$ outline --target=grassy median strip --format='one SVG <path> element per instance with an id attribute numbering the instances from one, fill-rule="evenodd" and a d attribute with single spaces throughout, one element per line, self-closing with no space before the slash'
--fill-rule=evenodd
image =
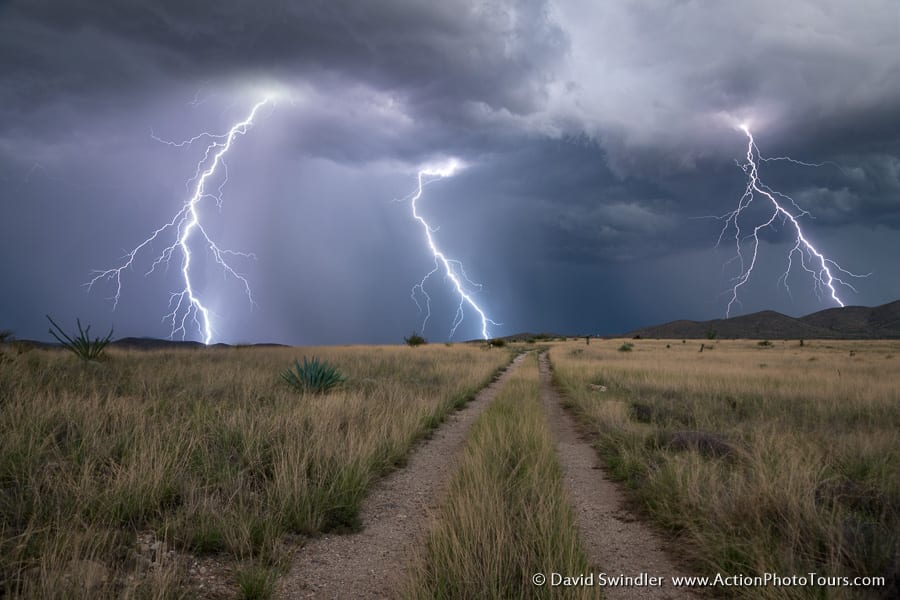
<path id="1" fill-rule="evenodd" d="M 559 465 L 541 401 L 536 353 L 531 353 L 524 364 L 509 378 L 494 402 L 473 426 L 460 467 L 451 484 L 447 498 L 435 518 L 405 589 L 406 598 L 437 599 L 480 598 L 541 598 L 555 596 L 557 589 L 550 585 L 551 572 L 575 576 L 587 572 L 586 558 L 580 548 L 572 514 L 564 496 Z M 570 588 L 559 592 L 567 598 L 587 597 L 588 589 Z M 542 587 L 532 584 L 534 573 L 546 574 L 548 582 Z"/>
<path id="2" fill-rule="evenodd" d="M 244 597 L 262 597 L 271 591 L 273 578 L 288 554 L 283 546 L 286 535 L 356 528 L 360 503 L 374 479 L 403 460 L 411 445 L 485 384 L 511 358 L 507 352 L 460 345 L 423 347 L 257 348 L 138 351 L 111 350 L 105 363 L 86 363 L 61 351 L 7 351 L 0 367 L 0 597 L 194 597 L 211 593 L 210 583 L 195 575 L 197 557 L 215 556 L 224 589 L 240 590 Z M 278 376 L 303 354 L 317 356 L 348 377 L 329 394 L 300 393 Z"/>
<path id="3" fill-rule="evenodd" d="M 900 342 L 810 342 L 704 341 L 671 341 L 633 340 L 631 352 L 620 351 L 622 340 L 596 341 L 589 345 L 568 343 L 551 350 L 554 377 L 580 414 L 598 434 L 597 444 L 615 474 L 629 483 L 653 519 L 686 539 L 703 574 L 804 576 L 811 573 L 826 577 L 885 577 L 885 585 L 867 589 L 876 597 L 898 597 L 900 582 L 900 416 Z M 732 588 L 727 594 L 756 598 L 842 598 L 861 593 L 859 588 L 815 586 Z"/>

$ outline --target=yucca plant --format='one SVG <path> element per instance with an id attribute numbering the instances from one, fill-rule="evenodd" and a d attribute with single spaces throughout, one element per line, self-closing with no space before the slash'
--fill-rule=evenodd
<path id="1" fill-rule="evenodd" d="M 302 365 L 296 358 L 293 369 L 288 369 L 281 373 L 281 377 L 289 384 L 299 391 L 324 394 L 347 379 L 336 367 L 314 357 L 310 360 L 304 357 Z"/>
<path id="2" fill-rule="evenodd" d="M 105 338 L 96 337 L 93 341 L 89 338 L 90 326 L 83 330 L 79 319 L 76 319 L 78 330 L 78 335 L 71 337 L 48 315 L 45 315 L 53 327 L 49 329 L 49 333 L 65 348 L 71 351 L 82 359 L 88 361 L 101 359 L 105 350 L 106 346 L 110 343 L 113 332 L 112 328 Z"/>

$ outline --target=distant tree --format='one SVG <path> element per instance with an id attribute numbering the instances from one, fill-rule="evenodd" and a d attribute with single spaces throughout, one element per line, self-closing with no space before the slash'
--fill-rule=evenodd
<path id="1" fill-rule="evenodd" d="M 15 338 L 13 331 L 4 329 L 0 331 L 0 343 L 3 343 L 7 341 L 11 341 Z"/>
<path id="2" fill-rule="evenodd" d="M 707 339 L 711 340 L 715 340 L 716 339 L 718 334 L 716 330 L 711 329 L 707 331 L 706 335 Z"/>
<path id="3" fill-rule="evenodd" d="M 412 347 L 423 345 L 428 343 L 426 338 L 423 337 L 414 331 L 409 337 L 403 337 L 406 344 Z"/>

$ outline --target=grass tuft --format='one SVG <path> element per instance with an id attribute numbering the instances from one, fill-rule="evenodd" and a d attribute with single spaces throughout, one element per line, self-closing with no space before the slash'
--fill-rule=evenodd
<path id="1" fill-rule="evenodd" d="M 276 574 L 271 568 L 265 566 L 253 565 L 239 572 L 237 576 L 241 600 L 266 600 L 272 596 L 275 590 Z"/>

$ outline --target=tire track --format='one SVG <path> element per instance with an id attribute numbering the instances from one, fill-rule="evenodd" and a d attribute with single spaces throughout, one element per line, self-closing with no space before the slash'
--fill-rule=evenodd
<path id="1" fill-rule="evenodd" d="M 521 363 L 526 353 L 516 357 L 495 381 L 484 388 L 462 409 L 454 413 L 426 440 L 413 450 L 405 467 L 390 474 L 376 483 L 361 507 L 362 532 L 345 535 L 326 534 L 312 540 L 297 552 L 290 570 L 279 582 L 276 598 L 376 599 L 392 597 L 403 576 L 413 548 L 427 528 L 427 511 L 436 507 L 448 484 L 471 426 L 493 399 L 508 377 Z"/>
<path id="2" fill-rule="evenodd" d="M 553 386 L 549 360 L 545 352 L 539 358 L 542 398 L 555 439 L 566 492 L 575 514 L 579 534 L 590 565 L 597 571 L 613 576 L 622 574 L 635 577 L 642 573 L 664 579 L 660 587 L 604 587 L 602 591 L 604 598 L 625 600 L 649 598 L 664 599 L 700 598 L 689 588 L 672 588 L 670 576 L 689 575 L 676 567 L 664 551 L 661 539 L 645 524 L 636 518 L 626 507 L 625 496 L 619 485 L 608 479 L 596 451 L 579 433 L 573 418 L 563 409 L 560 396 Z"/>

